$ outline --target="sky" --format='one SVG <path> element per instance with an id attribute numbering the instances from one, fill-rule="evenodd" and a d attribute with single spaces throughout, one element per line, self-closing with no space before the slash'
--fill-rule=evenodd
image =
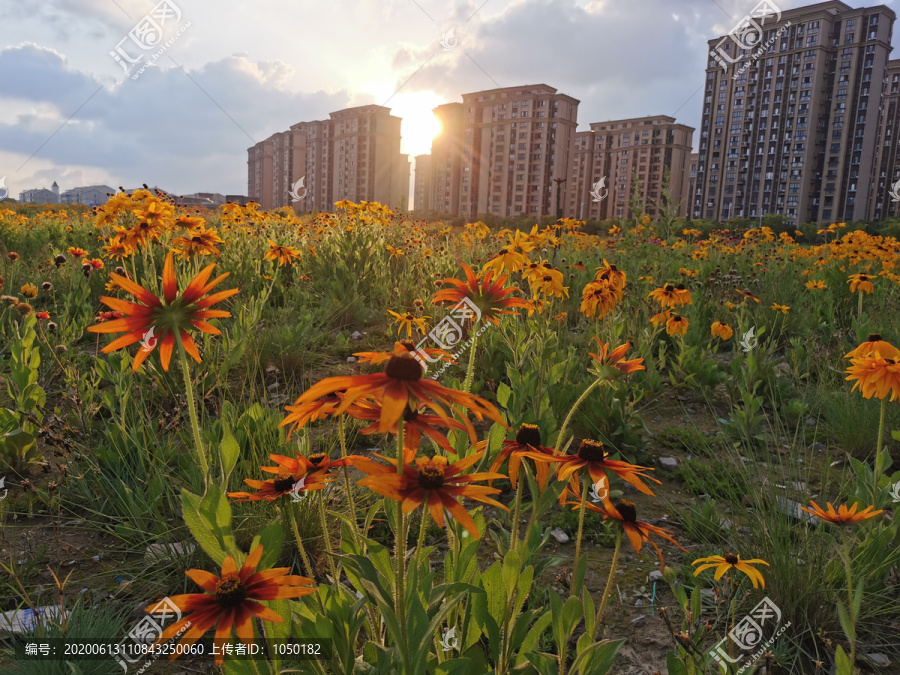
<path id="1" fill-rule="evenodd" d="M 401 150 L 412 155 L 427 153 L 437 127 L 430 112 L 438 104 L 461 101 L 461 94 L 499 87 L 544 83 L 579 100 L 579 130 L 587 130 L 591 122 L 665 113 L 696 129 L 699 125 L 709 39 L 725 34 L 757 4 L 755 0 L 349 0 L 258 0 L 254 2 L 216 2 L 212 0 L 142 0 L 0 0 L 0 176 L 13 199 L 22 190 L 59 184 L 61 190 L 94 183 L 131 188 L 146 183 L 176 194 L 203 192 L 247 194 L 247 148 L 297 122 L 324 119 L 341 108 L 376 103 L 403 119 Z M 812 3 L 801 0 L 775 0 L 783 11 Z M 156 35 L 146 17 L 162 30 L 162 41 L 149 47 Z M 846 0 L 846 4 L 859 8 L 877 3 Z M 897 12 L 898 0 L 883 2 Z"/>

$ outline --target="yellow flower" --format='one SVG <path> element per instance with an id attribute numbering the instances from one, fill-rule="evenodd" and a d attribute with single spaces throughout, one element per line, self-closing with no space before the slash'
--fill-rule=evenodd
<path id="1" fill-rule="evenodd" d="M 386 250 L 391 253 L 391 258 L 399 257 L 405 255 L 404 251 L 400 249 L 395 248 L 389 245 L 386 245 Z"/>
<path id="2" fill-rule="evenodd" d="M 807 289 L 814 290 L 824 290 L 828 288 L 827 284 L 823 281 L 817 280 L 811 280 L 813 281 L 808 281 L 805 285 Z"/>
<path id="3" fill-rule="evenodd" d="M 711 568 L 716 568 L 714 580 L 718 580 L 733 568 L 742 572 L 750 578 L 754 588 L 765 587 L 764 579 L 759 571 L 751 566 L 761 564 L 769 566 L 768 563 L 760 559 L 741 560 L 739 555 L 729 553 L 724 556 L 712 556 L 695 560 L 692 564 L 704 563 L 693 572 L 695 577 L 705 570 Z"/>
<path id="4" fill-rule="evenodd" d="M 773 303 L 771 309 L 782 312 L 784 314 L 788 314 L 791 306 L 782 305 L 776 304 L 778 303 Z"/>
<path id="5" fill-rule="evenodd" d="M 391 325 L 397 325 L 398 337 L 404 328 L 409 338 L 411 338 L 414 325 L 418 333 L 424 335 L 427 329 L 427 324 L 426 319 L 431 318 L 430 316 L 417 317 L 413 314 L 409 312 L 401 314 L 388 310 L 388 313 L 395 318 Z"/>
<path id="6" fill-rule="evenodd" d="M 689 323 L 687 319 L 675 313 L 673 313 L 666 322 L 666 330 L 668 335 L 673 336 L 677 334 L 684 336 L 688 328 Z"/>

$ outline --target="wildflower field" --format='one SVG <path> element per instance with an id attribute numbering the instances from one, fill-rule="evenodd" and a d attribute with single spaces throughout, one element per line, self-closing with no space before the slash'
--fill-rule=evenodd
<path id="1" fill-rule="evenodd" d="M 642 215 L 598 228 L 567 219 L 509 229 L 419 221 L 375 203 L 338 202 L 335 214 L 302 215 L 229 204 L 215 211 L 181 208 L 166 196 L 140 191 L 115 195 L 100 209 L 14 207 L 0 213 L 0 674 L 166 673 L 635 674 L 900 672 L 900 470 L 900 311 L 900 242 L 838 224 L 813 230 L 722 229 Z M 41 655 L 40 644 L 72 651 Z"/>

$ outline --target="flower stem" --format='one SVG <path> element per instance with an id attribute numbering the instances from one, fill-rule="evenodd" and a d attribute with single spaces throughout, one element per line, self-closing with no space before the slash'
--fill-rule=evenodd
<path id="1" fill-rule="evenodd" d="M 344 480 L 350 516 L 354 524 L 353 530 L 354 538 L 359 545 L 360 543 L 360 537 L 351 483 L 349 477 L 349 468 L 345 464 L 343 468 Z M 341 458 L 345 460 L 347 456 L 346 437 L 346 429 L 345 416 L 341 415 L 339 419 L 339 438 L 341 450 Z"/>
<path id="2" fill-rule="evenodd" d="M 427 508 L 423 508 L 418 537 L 417 541 L 416 558 L 416 562 L 417 568 L 421 563 L 422 552 L 424 547 L 425 536 L 429 512 Z"/>
<path id="3" fill-rule="evenodd" d="M 598 378 L 588 387 L 575 403 L 569 412 L 560 430 L 554 450 L 554 454 L 560 454 L 560 449 L 564 440 L 565 433 L 575 413 L 587 398 L 589 394 L 603 382 L 603 378 Z"/>
<path id="4" fill-rule="evenodd" d="M 300 536 L 296 519 L 294 503 L 290 503 L 286 508 L 288 513 L 292 531 L 308 577 L 315 583 L 315 578 L 313 570 L 302 540 Z M 325 610 L 324 603 L 319 593 L 316 591 L 315 595 L 320 608 L 324 615 Z"/>
<path id="5" fill-rule="evenodd" d="M 193 435 L 195 450 L 203 477 L 204 495 L 207 491 L 209 480 L 209 462 L 201 440 L 200 427 L 190 373 L 187 361 L 187 355 L 182 342 L 180 331 L 174 331 L 179 351 L 179 356 L 181 364 L 190 419 Z"/>
<path id="6" fill-rule="evenodd" d="M 340 577 L 334 561 L 332 548 L 326 518 L 324 503 L 324 490 L 320 491 L 317 499 L 318 505 L 318 509 L 323 538 L 325 547 L 328 554 L 329 563 L 333 578 L 335 582 L 339 581 Z"/>
<path id="7" fill-rule="evenodd" d="M 860 321 L 861 319 L 862 310 L 863 302 L 863 292 L 859 290 L 858 305 L 858 315 L 857 320 Z"/>
<path id="8" fill-rule="evenodd" d="M 527 543 L 529 539 L 531 531 L 534 526 L 537 516 L 537 496 L 532 493 L 531 511 L 523 539 L 523 548 L 527 548 Z M 530 473 L 527 463 L 523 461 L 522 466 L 527 477 Z M 542 486 L 538 485 L 538 489 L 540 490 Z"/>
<path id="9" fill-rule="evenodd" d="M 470 393 L 474 375 L 475 356 L 478 339 L 478 332 L 476 331 L 473 335 L 470 348 L 469 359 L 466 376 L 463 386 L 463 391 L 466 393 Z"/>
<path id="10" fill-rule="evenodd" d="M 405 578 L 406 546 L 406 519 L 403 512 L 401 503 L 397 503 L 397 523 L 395 556 L 397 561 L 395 591 L 395 610 L 400 632 L 400 641 L 399 648 L 404 664 L 404 673 L 409 673 L 409 663 L 406 625 L 405 604 L 405 590 L 404 586 Z M 403 475 L 404 461 L 404 421 L 402 417 L 398 421 L 397 448 L 397 461 L 398 475 Z"/>
<path id="11" fill-rule="evenodd" d="M 852 581 L 852 572 L 851 567 L 852 559 L 850 554 L 852 545 L 852 540 L 850 536 L 845 534 L 843 553 L 847 587 L 848 603 L 848 612 L 851 630 L 853 631 L 853 636 L 847 636 L 850 641 L 850 649 L 849 660 L 851 673 L 855 673 L 856 644 L 855 633 L 857 616 L 854 610 L 854 589 Z"/>
<path id="12" fill-rule="evenodd" d="M 576 546 L 573 573 L 576 581 L 578 578 L 578 572 L 580 560 L 584 521 L 586 508 L 587 490 L 585 486 L 579 483 L 582 492 L 579 513 L 579 519 L 576 540 Z M 580 583 L 573 583 L 572 592 L 573 597 L 581 593 Z"/>
<path id="13" fill-rule="evenodd" d="M 614 553 L 612 560 L 607 582 L 595 622 L 595 626 L 594 639 L 596 639 L 610 595 L 619 556 L 621 551 L 621 547 L 623 536 L 623 532 L 620 528 L 617 535 Z"/>
<path id="14" fill-rule="evenodd" d="M 404 446 L 404 418 L 401 416 L 397 423 L 398 428 L 397 441 L 397 469 L 398 475 L 403 475 L 403 470 L 405 457 Z"/>
<path id="15" fill-rule="evenodd" d="M 878 488 L 879 490 L 878 460 L 882 449 L 886 404 L 885 397 L 880 400 L 880 417 L 874 465 L 873 503 L 877 506 Z"/>
<path id="16" fill-rule="evenodd" d="M 515 551 L 519 542 L 518 538 L 520 511 L 521 510 L 522 496 L 524 479 L 520 478 L 517 486 L 510 533 L 510 537 L 509 552 Z M 527 532 L 526 539 L 527 541 Z"/>

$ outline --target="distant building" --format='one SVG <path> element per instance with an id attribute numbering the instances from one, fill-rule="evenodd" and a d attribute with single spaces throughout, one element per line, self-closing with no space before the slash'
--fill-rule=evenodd
<path id="1" fill-rule="evenodd" d="M 20 192 L 19 199 L 19 203 L 46 204 L 56 204 L 60 203 L 60 199 L 57 186 L 57 191 L 54 192 L 52 189 L 40 188 L 27 190 Z"/>
<path id="2" fill-rule="evenodd" d="M 225 195 L 226 203 L 232 203 L 237 204 L 241 206 L 245 206 L 249 202 L 252 200 L 248 197 L 243 195 Z"/>
<path id="3" fill-rule="evenodd" d="M 368 105 L 338 111 L 330 114 L 330 120 L 303 122 L 294 125 L 287 131 L 277 133 L 248 149 L 248 197 L 266 209 L 290 206 L 299 211 L 332 210 L 335 202 L 347 199 L 354 202 L 376 201 L 393 208 L 407 207 L 409 195 L 409 156 L 400 153 L 400 118 L 390 114 L 390 109 L 375 105 Z"/>
<path id="4" fill-rule="evenodd" d="M 83 204 L 89 206 L 98 206 L 102 205 L 108 200 L 109 196 L 117 192 L 114 188 L 104 185 L 94 185 L 92 186 L 77 187 L 64 191 L 59 198 L 61 203 L 70 204 Z"/>
<path id="5" fill-rule="evenodd" d="M 686 182 L 686 190 L 683 197 L 688 213 L 689 218 L 692 211 L 691 206 L 692 202 L 695 198 L 702 197 L 702 192 L 698 192 L 698 175 L 699 153 L 690 154 L 688 178 Z"/>
<path id="6" fill-rule="evenodd" d="M 225 204 L 227 200 L 226 196 L 219 193 L 211 193 L 200 192 L 177 197 L 177 203 L 184 206 L 204 206 L 212 208 Z"/>
<path id="7" fill-rule="evenodd" d="M 629 217 L 629 200 L 631 196 L 633 178 L 637 179 L 639 187 L 638 197 L 644 212 L 651 216 L 659 216 L 659 206 L 663 205 L 662 189 L 665 172 L 669 172 L 668 190 L 673 202 L 670 206 L 680 203 L 677 216 L 686 216 L 688 207 L 683 198 L 688 186 L 688 175 L 694 129 L 685 125 L 676 123 L 675 118 L 658 115 L 589 124 L 592 130 L 575 133 L 572 170 L 569 180 L 569 202 L 565 211 L 568 218 L 600 220 Z"/>
<path id="8" fill-rule="evenodd" d="M 414 197 L 413 208 L 417 211 L 423 212 L 433 210 L 432 201 L 432 180 L 431 155 L 423 154 L 415 157 L 415 166 Z"/>
<path id="9" fill-rule="evenodd" d="M 441 133 L 433 139 L 430 165 L 431 177 L 431 194 L 430 209 L 438 213 L 457 215 L 459 207 L 462 174 L 464 139 L 464 108 L 462 103 L 448 103 L 437 106 L 433 112 L 441 127 Z"/>

